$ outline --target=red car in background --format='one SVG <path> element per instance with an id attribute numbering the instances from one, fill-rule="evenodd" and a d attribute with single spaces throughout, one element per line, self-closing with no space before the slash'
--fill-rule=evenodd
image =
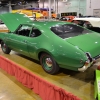
<path id="1" fill-rule="evenodd" d="M 75 17 L 76 16 L 62 16 L 60 19 L 60 21 L 63 21 L 72 22 Z"/>

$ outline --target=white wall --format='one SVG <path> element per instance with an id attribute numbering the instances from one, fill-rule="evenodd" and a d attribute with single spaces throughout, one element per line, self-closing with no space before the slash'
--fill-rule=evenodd
<path id="1" fill-rule="evenodd" d="M 85 10 L 86 2 L 85 0 L 68 0 L 68 2 L 66 3 L 62 3 L 59 2 L 60 5 L 61 3 L 60 7 L 59 11 L 62 12 L 74 12 L 81 13 L 83 16 L 85 14 Z M 66 5 L 66 4 L 70 4 L 71 5 Z"/>
<path id="2" fill-rule="evenodd" d="M 7 7 L 0 7 L 0 14 L 1 14 L 9 12 L 9 8 Z"/>
<path id="3" fill-rule="evenodd" d="M 100 9 L 100 0 L 86 0 L 87 5 L 86 6 L 86 15 L 93 15 L 93 9 Z"/>
<path id="4" fill-rule="evenodd" d="M 58 13 L 69 12 L 75 12 L 80 13 L 84 15 L 86 14 L 86 0 L 68 0 L 68 2 L 61 2 L 64 0 L 58 0 L 58 9 L 57 11 L 57 6 L 56 7 L 56 13 L 58 11 Z M 45 8 L 49 7 L 48 2 L 47 0 L 44 0 L 45 2 L 44 1 L 44 5 L 43 4 L 43 0 L 40 1 L 39 6 L 41 8 L 44 6 Z M 51 0 L 51 8 L 54 8 L 54 2 L 53 1 L 55 0 Z M 57 2 L 56 4 L 57 5 Z M 57 0 L 56 0 L 56 1 L 57 1 Z"/>

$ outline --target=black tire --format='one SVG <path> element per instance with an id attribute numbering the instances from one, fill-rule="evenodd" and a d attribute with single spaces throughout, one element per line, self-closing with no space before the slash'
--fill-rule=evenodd
<path id="1" fill-rule="evenodd" d="M 47 73 L 52 74 L 56 74 L 59 70 L 60 69 L 57 63 L 56 62 L 49 54 L 43 53 L 40 57 L 40 62 L 43 68 Z"/>
<path id="2" fill-rule="evenodd" d="M 9 54 L 11 51 L 11 50 L 2 40 L 1 45 L 2 50 L 5 54 Z"/>
<path id="3" fill-rule="evenodd" d="M 88 24 L 84 23 L 83 26 L 83 27 L 88 28 Z"/>
<path id="4" fill-rule="evenodd" d="M 91 24 L 89 24 L 86 22 L 84 22 L 83 25 L 83 27 L 88 28 L 92 27 L 91 26 Z"/>

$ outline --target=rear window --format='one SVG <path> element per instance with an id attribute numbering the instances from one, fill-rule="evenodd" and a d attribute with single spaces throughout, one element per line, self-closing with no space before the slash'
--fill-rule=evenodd
<path id="1" fill-rule="evenodd" d="M 89 30 L 75 24 L 76 25 L 72 24 L 65 24 L 63 25 L 59 25 L 52 27 L 51 26 L 51 31 L 60 37 L 64 39 L 65 38 L 72 37 L 84 34 L 91 33 L 93 32 Z"/>

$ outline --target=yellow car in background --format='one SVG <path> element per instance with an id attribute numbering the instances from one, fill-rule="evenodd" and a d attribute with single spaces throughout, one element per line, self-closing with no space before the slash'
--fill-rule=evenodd
<path id="1" fill-rule="evenodd" d="M 34 16 L 35 13 L 36 18 L 42 18 L 43 16 L 43 14 L 36 12 L 35 12 L 32 10 L 26 10 L 20 9 L 18 10 L 12 10 L 12 13 L 15 13 L 24 14 L 28 16 Z"/>

